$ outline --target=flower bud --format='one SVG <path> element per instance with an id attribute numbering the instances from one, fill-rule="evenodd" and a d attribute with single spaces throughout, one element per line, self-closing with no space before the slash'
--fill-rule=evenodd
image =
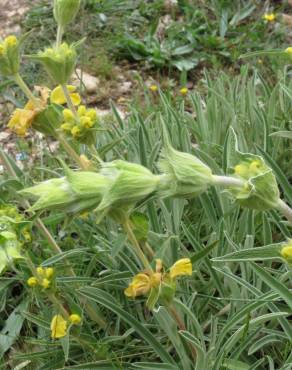
<path id="1" fill-rule="evenodd" d="M 71 76 L 75 67 L 77 58 L 76 49 L 77 44 L 76 43 L 69 46 L 67 43 L 63 43 L 54 49 L 50 48 L 45 49 L 43 52 L 40 52 L 36 55 L 32 55 L 29 57 L 33 60 L 38 61 L 42 63 L 47 72 L 57 85 L 63 85 L 67 83 Z"/>
<path id="2" fill-rule="evenodd" d="M 81 321 L 81 317 L 77 314 L 72 314 L 69 316 L 69 320 L 72 324 L 76 325 L 80 323 Z"/>
<path id="3" fill-rule="evenodd" d="M 38 283 L 37 279 L 35 277 L 31 277 L 27 280 L 27 284 L 29 287 L 33 287 L 37 285 Z"/>
<path id="4" fill-rule="evenodd" d="M 153 175 L 148 169 L 141 165 L 119 160 L 108 163 L 104 163 L 100 173 L 110 180 L 111 183 L 103 197 L 101 202 L 97 210 L 101 211 L 111 207 L 118 207 L 122 205 L 130 206 L 150 195 L 152 193 L 156 191 L 159 181 L 159 176 Z"/>
<path id="5" fill-rule="evenodd" d="M 235 146 L 234 150 L 229 150 L 228 165 L 228 169 L 229 173 L 238 178 L 244 181 L 244 185 L 241 187 L 236 186 L 228 188 L 228 191 L 236 200 L 241 206 L 261 211 L 276 208 L 278 207 L 279 199 L 279 190 L 275 176 L 271 168 L 267 166 L 262 157 L 248 153 L 243 153 L 238 150 L 237 137 L 232 129 L 230 139 Z"/>
<path id="6" fill-rule="evenodd" d="M 36 201 L 31 210 L 56 209 L 61 209 L 73 214 L 97 207 L 101 200 L 104 193 L 110 184 L 107 179 L 99 173 L 91 172 L 75 172 L 65 168 L 66 177 L 56 179 L 51 179 L 29 188 L 23 189 L 20 193 L 37 200 Z"/>
<path id="7" fill-rule="evenodd" d="M 12 35 L 7 37 L 4 41 L 0 43 L 0 73 L 4 76 L 12 76 L 18 73 L 20 64 L 20 54 L 19 50 L 20 46 L 20 43 L 15 36 Z"/>
<path id="8" fill-rule="evenodd" d="M 54 0 L 54 11 L 53 9 L 55 19 L 59 26 L 64 27 L 68 24 L 73 21 L 78 12 L 80 5 L 80 0 Z"/>
<path id="9" fill-rule="evenodd" d="M 197 196 L 204 192 L 212 181 L 212 173 L 209 167 L 207 166 L 196 157 L 190 154 L 178 151 L 171 147 L 169 143 L 167 143 L 166 147 L 162 152 L 161 157 L 158 164 L 161 171 L 165 173 L 166 177 L 161 177 L 161 181 L 160 194 L 165 197 L 171 196 L 189 198 Z"/>

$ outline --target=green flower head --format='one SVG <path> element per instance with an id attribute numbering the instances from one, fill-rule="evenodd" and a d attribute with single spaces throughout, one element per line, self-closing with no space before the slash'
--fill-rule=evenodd
<path id="1" fill-rule="evenodd" d="M 47 72 L 56 84 L 59 85 L 66 84 L 71 76 L 75 67 L 77 58 L 76 50 L 77 44 L 68 45 L 67 43 L 62 43 L 61 45 L 55 48 L 48 48 L 41 52 L 36 55 L 32 55 L 29 57 L 33 60 L 39 61 L 43 65 Z"/>
<path id="2" fill-rule="evenodd" d="M 229 154 L 228 167 L 229 173 L 244 181 L 243 187 L 238 187 L 230 188 L 229 191 L 231 194 L 241 206 L 257 210 L 267 210 L 277 208 L 279 200 L 279 190 L 275 176 L 271 168 L 267 166 L 267 165 L 261 156 L 248 153 L 243 153 L 238 150 L 238 145 L 236 136 L 233 130 L 231 132 L 231 140 L 233 140 L 234 150 L 231 150 Z"/>
<path id="3" fill-rule="evenodd" d="M 81 1 L 79 0 L 54 0 L 54 15 L 55 19 L 59 26 L 64 27 L 68 24 L 72 22 L 78 13 Z"/>
<path id="4" fill-rule="evenodd" d="M 20 64 L 20 43 L 18 39 L 14 36 L 12 35 L 6 38 L 3 42 L 0 42 L 0 73 L 4 76 L 12 76 L 18 73 Z"/>

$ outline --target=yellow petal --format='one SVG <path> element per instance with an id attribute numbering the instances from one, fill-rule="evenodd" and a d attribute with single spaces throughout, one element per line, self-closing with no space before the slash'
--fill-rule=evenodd
<path id="1" fill-rule="evenodd" d="M 150 278 L 147 274 L 139 273 L 133 277 L 132 281 L 127 289 L 125 289 L 124 293 L 127 297 L 131 297 L 134 298 L 137 296 L 147 294 L 148 292 L 151 288 L 151 283 Z"/>
<path id="2" fill-rule="evenodd" d="M 190 259 L 188 258 L 184 258 L 179 260 L 170 268 L 170 276 L 172 279 L 178 277 L 176 276 L 188 275 L 192 275 L 192 264 Z"/>
<path id="3" fill-rule="evenodd" d="M 63 315 L 55 315 L 52 320 L 50 328 L 51 328 L 51 337 L 55 339 L 56 338 L 61 338 L 67 335 L 67 321 L 61 316 Z"/>
<path id="4" fill-rule="evenodd" d="M 59 85 L 51 92 L 50 99 L 51 103 L 53 103 L 57 104 L 62 105 L 66 103 L 66 99 L 63 91 L 61 86 Z"/>
<path id="5" fill-rule="evenodd" d="M 71 93 L 70 95 L 72 102 L 74 106 L 78 106 L 81 102 L 81 98 L 79 94 L 77 93 Z"/>

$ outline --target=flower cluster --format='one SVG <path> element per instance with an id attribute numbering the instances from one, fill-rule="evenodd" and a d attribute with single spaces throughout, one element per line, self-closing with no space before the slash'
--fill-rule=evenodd
<path id="1" fill-rule="evenodd" d="M 4 76 L 12 76 L 18 73 L 20 61 L 19 52 L 20 43 L 14 35 L 9 35 L 4 41 L 0 43 L 0 73 Z"/>
<path id="2" fill-rule="evenodd" d="M 95 128 L 99 125 L 99 121 L 95 109 L 88 109 L 83 105 L 79 105 L 77 112 L 77 118 L 70 109 L 63 109 L 63 118 L 64 120 L 61 126 L 62 130 L 71 135 L 76 139 L 82 141 L 88 138 L 89 129 Z"/>
<path id="3" fill-rule="evenodd" d="M 26 222 L 23 217 L 14 206 L 4 205 L 0 207 L 0 274 L 8 268 L 12 262 L 18 260 L 23 259 L 23 256 L 21 254 L 21 248 L 24 242 L 27 242 L 31 240 L 31 236 Z"/>
<path id="4" fill-rule="evenodd" d="M 81 317 L 77 314 L 72 314 L 68 316 L 68 319 L 65 319 L 62 315 L 58 314 L 53 317 L 51 323 L 50 327 L 51 331 L 51 337 L 54 339 L 58 339 L 66 336 L 67 334 L 68 328 L 68 324 L 78 325 L 81 321 Z"/>
<path id="5" fill-rule="evenodd" d="M 159 259 L 156 260 L 156 268 L 155 272 L 142 272 L 138 274 L 133 277 L 131 282 L 124 292 L 127 297 L 131 298 L 135 298 L 142 295 L 148 295 L 153 289 L 157 291 L 157 300 L 159 297 L 165 298 L 165 293 L 168 289 L 168 297 L 171 290 L 171 295 L 173 295 L 175 291 L 175 282 L 177 277 L 187 275 L 192 275 L 192 264 L 190 258 L 183 258 L 174 263 L 167 272 L 164 272 L 162 261 Z"/>
<path id="6" fill-rule="evenodd" d="M 67 83 L 72 74 L 75 67 L 77 58 L 76 49 L 77 44 L 68 45 L 67 43 L 62 43 L 62 44 L 53 48 L 48 48 L 41 52 L 35 55 L 31 55 L 30 59 L 40 62 L 43 65 L 47 72 L 56 84 L 63 85 Z"/>
<path id="7" fill-rule="evenodd" d="M 41 267 L 37 267 L 35 276 L 31 276 L 27 281 L 28 286 L 33 287 L 37 286 L 38 285 L 45 289 L 49 288 L 51 284 L 54 273 L 54 269 L 50 267 L 46 268 Z"/>
<path id="8" fill-rule="evenodd" d="M 54 90 L 51 90 L 46 87 L 38 87 L 37 89 L 39 96 L 34 100 L 36 101 L 29 100 L 25 106 L 21 109 L 17 109 L 14 111 L 8 124 L 8 127 L 19 136 L 26 136 L 28 129 L 32 126 L 41 132 L 44 125 L 48 126 L 47 122 L 44 121 L 42 116 L 40 119 L 40 123 L 37 122 L 39 114 L 47 108 L 48 104 L 48 100 L 50 100 L 50 103 L 61 105 L 66 104 L 66 99 L 62 90 L 61 86 L 57 86 Z M 70 97 L 75 105 L 79 105 L 81 101 L 80 95 L 76 91 L 76 87 L 69 85 L 67 87 L 70 93 Z"/>

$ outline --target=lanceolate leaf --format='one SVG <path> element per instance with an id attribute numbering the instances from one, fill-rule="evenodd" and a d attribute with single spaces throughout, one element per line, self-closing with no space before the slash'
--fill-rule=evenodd
<path id="1" fill-rule="evenodd" d="M 121 308 L 118 302 L 115 301 L 114 298 L 105 292 L 97 288 L 86 287 L 79 290 L 80 294 L 85 297 L 94 301 L 104 306 L 108 309 L 117 314 L 120 318 L 126 322 L 138 332 L 144 340 L 148 342 L 153 349 L 162 360 L 167 363 L 174 364 L 174 361 L 163 346 L 147 328 L 143 324 L 138 321 L 130 314 L 126 311 Z"/>

